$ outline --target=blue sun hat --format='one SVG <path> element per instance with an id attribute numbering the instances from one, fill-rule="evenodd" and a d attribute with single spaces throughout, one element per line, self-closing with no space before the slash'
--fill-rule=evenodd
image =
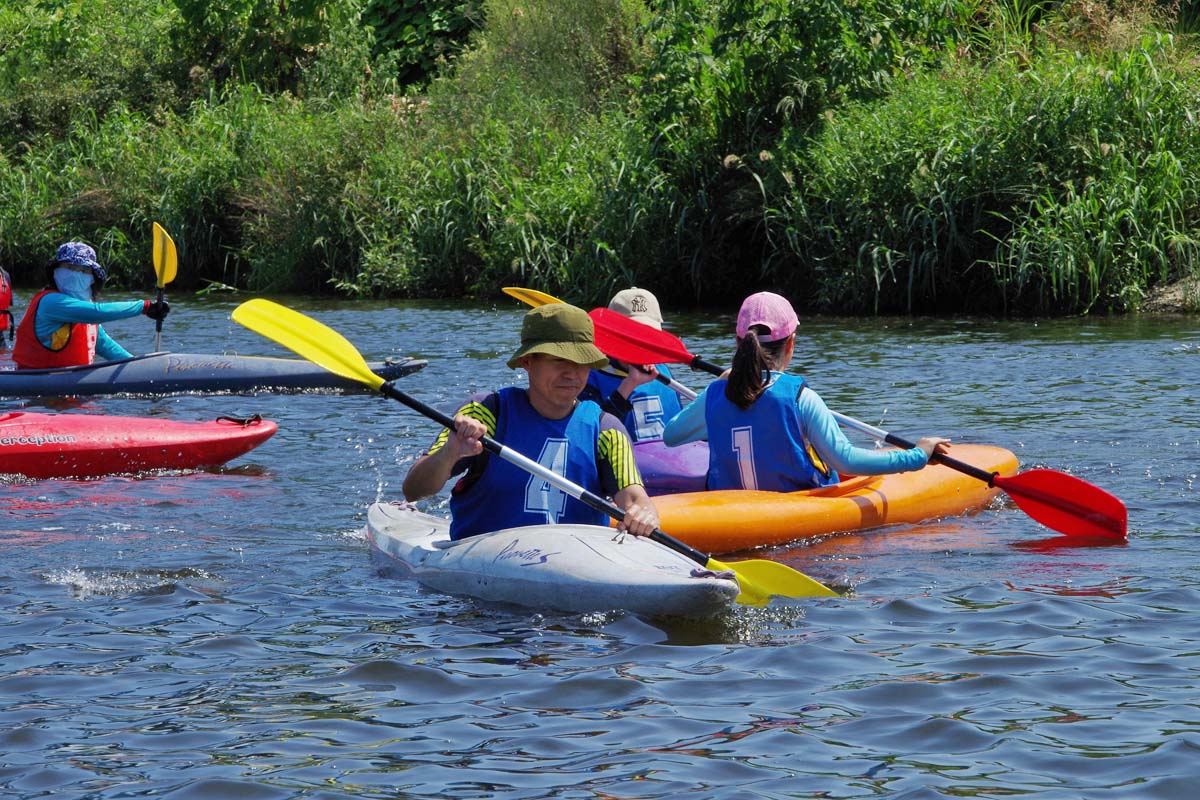
<path id="1" fill-rule="evenodd" d="M 98 291 L 106 280 L 107 276 L 106 272 L 96 259 L 96 253 L 92 247 L 82 242 L 68 242 L 59 246 L 54 257 L 47 265 L 51 282 L 53 282 L 53 269 L 62 264 L 68 264 L 90 268 L 94 279 L 94 289 Z"/>

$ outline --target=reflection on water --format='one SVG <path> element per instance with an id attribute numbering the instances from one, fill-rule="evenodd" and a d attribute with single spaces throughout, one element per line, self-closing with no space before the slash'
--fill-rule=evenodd
<path id="1" fill-rule="evenodd" d="M 391 401 L 368 395 L 95 398 L 82 407 L 57 401 L 0 401 L 0 411 L 22 408 L 199 419 L 259 413 L 281 425 L 274 438 L 221 470 L 81 480 L 0 484 L 0 793 L 15 796 L 134 797 L 864 797 L 1002 796 L 1184 798 L 1194 794 L 1197 660 L 1191 610 L 1197 606 L 1196 501 L 1200 320 L 1165 318 L 1045 321 L 806 319 L 796 363 L 831 406 L 911 438 L 930 433 L 1008 447 L 1023 464 L 1074 473 L 1120 495 L 1130 507 L 1130 542 L 1118 547 L 1067 547 L 1007 501 L 968 516 L 826 538 L 729 557 L 777 559 L 849 592 L 845 597 L 742 608 L 708 620 L 647 620 L 619 612 L 569 616 L 484 604 L 374 574 L 361 533 L 369 503 L 397 497 L 405 469 L 437 433 L 432 423 Z M 403 379 L 404 390 L 445 409 L 469 393 L 518 381 L 501 363 L 516 346 L 521 308 L 506 299 L 471 307 L 439 303 L 290 304 L 339 330 L 371 360 L 408 355 L 430 359 L 424 372 Z M 234 303 L 180 298 L 163 330 L 163 346 L 181 351 L 283 356 L 282 349 L 227 320 Z M 692 352 L 722 364 L 730 358 L 729 315 L 667 314 Z M 109 331 L 132 350 L 151 349 L 152 327 L 129 319 Z M 698 388 L 706 377 L 682 368 L 677 377 Z M 424 505 L 444 514 L 445 497 Z"/>

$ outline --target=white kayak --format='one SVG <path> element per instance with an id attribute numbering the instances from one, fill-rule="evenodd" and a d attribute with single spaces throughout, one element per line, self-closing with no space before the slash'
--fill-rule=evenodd
<path id="1" fill-rule="evenodd" d="M 373 560 L 389 574 L 414 578 L 427 587 L 448 593 L 542 609 L 577 612 L 620 609 L 647 616 L 708 615 L 732 606 L 740 588 L 730 573 L 715 573 L 681 554 L 648 539 L 619 534 L 612 528 L 577 524 L 532 526 L 507 529 L 450 542 L 448 519 L 427 515 L 404 503 L 377 503 L 368 508 L 367 531 Z"/>

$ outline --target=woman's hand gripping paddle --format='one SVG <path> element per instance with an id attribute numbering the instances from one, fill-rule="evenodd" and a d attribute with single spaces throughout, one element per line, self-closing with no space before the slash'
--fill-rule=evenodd
<path id="1" fill-rule="evenodd" d="M 1047 469 L 1036 469 L 1006 477 L 973 466 L 944 455 L 937 455 L 934 461 L 1003 490 L 1032 518 L 1049 528 L 1070 537 L 1093 537 L 1124 540 L 1127 536 L 1127 508 L 1121 500 L 1103 489 L 1069 474 Z M 914 447 L 913 443 L 896 435 L 836 412 L 832 412 L 839 423 L 895 446 L 907 449 Z"/>
<path id="2" fill-rule="evenodd" d="M 298 312 L 264 299 L 254 299 L 237 306 L 232 315 L 233 320 L 289 349 L 308 360 L 338 375 L 373 388 L 446 427 L 453 430 L 454 423 L 451 417 L 410 396 L 372 372 L 359 352 L 339 333 Z M 714 571 L 733 571 L 741 588 L 736 602 L 747 605 L 765 605 L 773 595 L 791 597 L 838 596 L 831 589 L 786 565 L 764 560 L 725 563 L 712 558 L 657 529 L 649 538 L 682 554 Z M 538 477 L 589 506 L 620 521 L 625 513 L 615 505 L 485 435 L 481 441 L 485 450 Z"/>
<path id="3" fill-rule="evenodd" d="M 159 223 L 154 222 L 152 227 L 153 233 L 153 259 L 156 275 L 156 301 L 160 306 L 164 298 L 165 286 L 175 279 L 177 270 L 177 253 L 175 244 L 170 236 Z M 155 351 L 159 352 L 161 348 L 161 335 L 163 320 L 161 316 L 156 321 L 156 334 Z"/>
<path id="4" fill-rule="evenodd" d="M 935 455 L 933 461 L 978 479 L 1007 493 L 1019 507 L 1035 520 L 1049 528 L 1070 537 L 1095 537 L 1124 540 L 1127 535 L 1127 509 L 1121 500 L 1108 492 L 1075 476 L 1047 469 L 1037 469 L 1007 477 L 986 471 L 946 456 Z M 625 317 L 608 309 L 596 309 L 589 313 L 596 328 L 596 346 L 607 355 L 631 363 L 682 363 L 718 376 L 722 369 L 691 354 L 680 340 L 671 334 Z M 839 423 L 903 448 L 914 447 L 911 442 L 854 419 L 834 412 Z"/>

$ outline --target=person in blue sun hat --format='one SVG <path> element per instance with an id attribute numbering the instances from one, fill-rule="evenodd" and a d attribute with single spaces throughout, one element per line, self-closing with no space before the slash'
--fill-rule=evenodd
<path id="1" fill-rule="evenodd" d="M 100 291 L 107 278 L 106 270 L 98 263 L 94 248 L 82 242 L 68 242 L 59 246 L 53 258 L 46 263 L 48 286 L 32 298 L 17 328 L 13 359 L 18 369 L 55 368 L 92 364 L 97 356 L 110 360 L 132 358 L 131 354 L 105 332 L 100 323 L 142 315 L 158 321 L 169 313 L 168 302 L 144 300 L 104 303 L 96 302 Z"/>

